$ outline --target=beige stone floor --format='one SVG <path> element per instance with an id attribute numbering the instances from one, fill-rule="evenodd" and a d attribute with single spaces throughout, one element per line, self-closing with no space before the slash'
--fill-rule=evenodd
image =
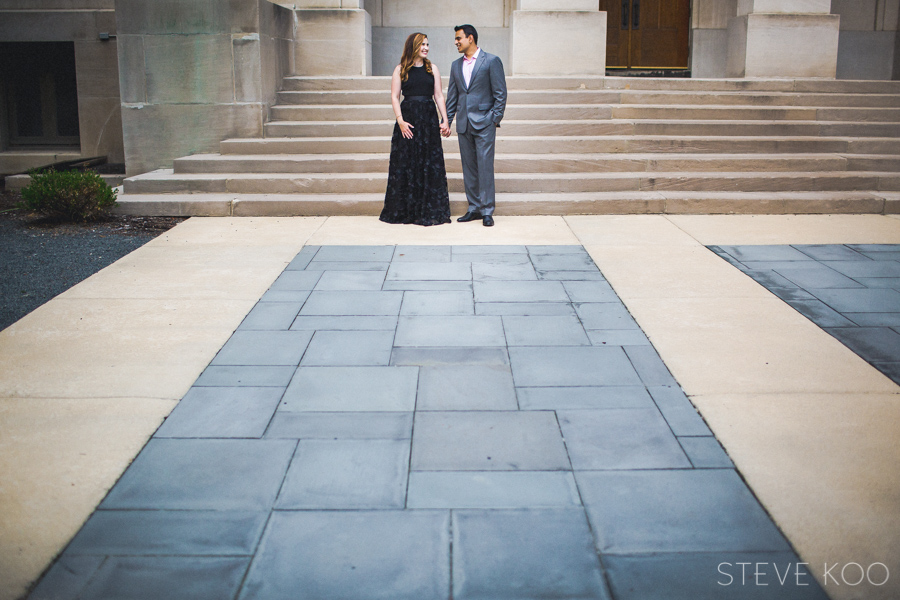
<path id="1" fill-rule="evenodd" d="M 304 244 L 584 244 L 733 459 L 740 472 L 818 578 L 824 563 L 900 564 L 900 388 L 780 300 L 706 249 L 707 244 L 900 243 L 900 219 L 878 216 L 621 216 L 499 217 L 494 229 L 460 223 L 434 228 L 386 225 L 371 217 L 293 218 L 192 218 L 34 311 L 0 334 L 0 600 L 18 599 L 67 543 L 260 296 Z M 885 586 L 825 586 L 834 599 L 900 598 L 900 567 Z"/>

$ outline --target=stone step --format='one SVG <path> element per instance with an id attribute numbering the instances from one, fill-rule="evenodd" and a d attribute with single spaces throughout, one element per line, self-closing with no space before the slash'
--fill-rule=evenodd
<path id="1" fill-rule="evenodd" d="M 276 106 L 271 109 L 271 122 L 286 121 L 358 121 L 379 120 L 394 121 L 393 107 L 388 103 L 374 105 L 314 105 Z M 511 105 L 507 107 L 504 116 L 512 120 L 536 120 L 552 115 L 554 119 L 573 120 L 606 120 L 611 118 L 613 110 L 608 104 L 588 105 Z M 813 109 L 812 118 L 816 117 Z"/>
<path id="2" fill-rule="evenodd" d="M 825 153 L 900 154 L 900 139 L 878 138 L 846 138 L 759 136 L 636 136 L 500 136 L 496 141 L 496 152 L 501 153 L 627 153 L 631 152 L 698 153 Z M 316 154 L 381 153 L 390 152 L 390 135 L 368 137 L 254 138 L 225 140 L 220 145 L 221 154 Z M 444 152 L 458 151 L 456 135 L 443 140 Z"/>
<path id="3" fill-rule="evenodd" d="M 619 172 L 615 173 L 496 173 L 496 188 L 498 192 L 533 193 L 635 191 L 661 190 L 767 192 L 790 191 L 851 191 L 870 190 L 893 191 L 900 190 L 900 174 L 880 172 L 774 172 L 703 172 L 681 173 L 647 172 Z M 174 174 L 172 170 L 165 169 L 126 179 L 123 187 L 126 194 L 152 194 L 193 192 L 254 194 L 265 193 L 283 194 L 304 193 L 320 194 L 335 193 L 383 193 L 386 187 L 387 173 L 292 174 L 274 173 Z M 463 192 L 462 174 L 447 173 L 450 192 Z"/>
<path id="4" fill-rule="evenodd" d="M 719 105 L 809 107 L 900 107 L 900 94 L 842 94 L 779 92 L 664 91 L 628 90 L 521 90 L 511 89 L 508 93 L 509 106 L 524 104 L 613 104 L 668 105 Z M 382 89 L 351 91 L 278 91 L 278 106 L 305 105 L 390 105 L 389 87 Z"/>
<path id="5" fill-rule="evenodd" d="M 747 172 L 770 171 L 803 172 L 848 170 L 849 159 L 837 154 L 790 154 L 782 155 L 738 154 L 722 155 L 700 154 L 496 154 L 495 171 L 500 173 L 659 172 Z M 370 154 L 294 155 L 194 155 L 174 160 L 174 173 L 179 174 L 224 173 L 366 173 L 387 172 L 389 164 L 389 153 Z M 889 171 L 900 170 L 900 157 L 861 155 L 852 157 L 853 171 Z M 444 153 L 447 172 L 458 173 L 463 171 L 459 153 Z"/>
<path id="6" fill-rule="evenodd" d="M 507 81 L 508 90 L 577 90 L 581 89 L 598 90 L 702 91 L 723 92 L 782 92 L 848 94 L 900 94 L 900 81 L 817 80 L 807 79 L 705 79 L 581 76 L 508 76 Z M 390 76 L 352 77 L 316 77 L 292 76 L 284 78 L 284 89 L 299 91 L 329 91 L 390 90 Z M 445 89 L 449 78 L 445 76 L 442 81 Z"/>
<path id="7" fill-rule="evenodd" d="M 748 121 L 716 120 L 676 121 L 669 119 L 623 120 L 589 120 L 516 120 L 504 121 L 497 136 L 515 136 L 519 135 L 536 136 L 550 135 L 565 136 L 640 135 L 691 136 L 817 136 L 862 137 L 900 137 L 900 123 L 846 123 L 807 121 Z M 265 124 L 266 137 L 361 137 L 389 135 L 393 126 L 391 121 L 278 121 Z"/>
<path id="8" fill-rule="evenodd" d="M 819 192 L 691 192 L 665 191 L 534 194 L 497 193 L 497 227 L 502 227 L 504 217 L 523 215 L 626 214 L 806 214 L 866 213 L 877 214 L 900 212 L 900 192 L 845 191 Z M 382 209 L 384 194 L 196 194 L 120 194 L 117 212 L 126 214 L 174 216 L 301 216 L 378 215 Z M 451 193 L 450 198 L 453 215 L 463 214 L 467 204 L 463 193 Z M 467 226 L 453 222 L 452 227 Z"/>

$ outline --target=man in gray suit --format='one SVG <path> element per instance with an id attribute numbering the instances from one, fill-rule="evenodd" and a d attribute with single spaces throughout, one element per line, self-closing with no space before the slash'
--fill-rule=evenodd
<path id="1" fill-rule="evenodd" d="M 467 214 L 457 219 L 461 223 L 481 218 L 484 226 L 494 226 L 493 215 L 495 203 L 494 158 L 496 129 L 503 117 L 507 98 L 506 82 L 502 63 L 500 59 L 479 49 L 477 45 L 478 34 L 473 26 L 467 24 L 455 27 L 455 41 L 458 51 L 464 56 L 452 63 L 449 80 L 447 100 L 448 126 L 453 122 L 454 117 L 458 116 L 456 127 L 460 149 L 465 190 L 468 202 Z"/>

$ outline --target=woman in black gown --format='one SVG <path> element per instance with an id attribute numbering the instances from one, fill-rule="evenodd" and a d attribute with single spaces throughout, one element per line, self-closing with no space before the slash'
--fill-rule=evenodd
<path id="1" fill-rule="evenodd" d="M 439 71 L 427 58 L 429 47 L 427 37 L 421 33 L 414 33 L 407 38 L 400 63 L 393 72 L 391 90 L 394 113 L 397 118 L 392 138 L 388 181 L 381 221 L 401 224 L 436 225 L 450 222 L 449 195 L 441 140 L 443 134 L 450 134 Z"/>

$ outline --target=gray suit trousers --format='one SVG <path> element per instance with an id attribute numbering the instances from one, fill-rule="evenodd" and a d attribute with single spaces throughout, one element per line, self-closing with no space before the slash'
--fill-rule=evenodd
<path id="1" fill-rule="evenodd" d="M 495 206 L 495 188 L 494 165 L 496 125 L 491 124 L 480 130 L 475 130 L 470 126 L 465 133 L 458 134 L 465 190 L 468 202 L 468 212 L 478 213 L 484 216 L 493 214 Z"/>

